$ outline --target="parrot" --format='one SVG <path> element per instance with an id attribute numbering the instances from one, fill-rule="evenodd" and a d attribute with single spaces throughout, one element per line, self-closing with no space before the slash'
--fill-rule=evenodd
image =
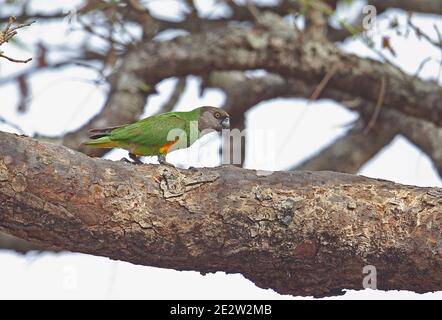
<path id="1" fill-rule="evenodd" d="M 222 109 L 210 106 L 204 106 L 185 112 L 167 112 L 145 118 L 136 122 L 120 126 L 98 129 L 93 129 L 89 131 L 90 135 L 88 141 L 83 142 L 84 145 L 97 148 L 121 148 L 129 151 L 129 156 L 135 164 L 141 164 L 140 156 L 157 156 L 159 163 L 163 165 L 172 165 L 166 161 L 166 155 L 173 151 L 190 147 L 198 138 L 207 133 L 215 131 L 220 132 L 224 129 L 230 129 L 230 118 L 228 113 Z"/>

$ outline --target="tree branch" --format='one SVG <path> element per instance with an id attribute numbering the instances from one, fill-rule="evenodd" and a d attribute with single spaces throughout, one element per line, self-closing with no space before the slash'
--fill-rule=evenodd
<path id="1" fill-rule="evenodd" d="M 436 126 L 431 122 L 410 117 L 391 110 L 384 110 L 381 114 L 381 121 L 391 125 L 393 123 L 398 132 L 423 151 L 431 159 L 434 166 L 442 178 L 442 128 Z"/>
<path id="2" fill-rule="evenodd" d="M 435 82 L 427 81 L 408 75 L 393 66 L 342 52 L 329 42 L 323 41 L 310 41 L 300 42 L 297 34 L 275 17 L 267 17 L 270 24 L 275 25 L 276 31 L 261 29 L 252 31 L 246 28 L 232 27 L 212 32 L 181 37 L 170 41 L 145 43 L 132 53 L 134 62 L 129 68 L 147 83 L 154 84 L 163 79 L 173 76 L 182 76 L 190 74 L 203 75 L 212 70 L 236 70 L 265 69 L 283 76 L 301 79 L 310 85 L 319 83 L 332 66 L 336 66 L 338 70 L 328 86 L 351 94 L 375 103 L 379 95 L 379 84 L 382 78 L 386 79 L 385 97 L 382 102 L 385 106 L 419 118 L 426 119 L 441 127 L 442 123 L 442 89 Z"/>
<path id="3" fill-rule="evenodd" d="M 144 110 L 148 94 L 154 91 L 154 85 L 151 86 L 145 82 L 132 71 L 127 68 L 137 62 L 132 60 L 133 56 L 123 57 L 122 66 L 119 68 L 118 73 L 109 78 L 110 87 L 111 86 L 107 101 L 100 112 L 78 130 L 66 134 L 62 139 L 61 143 L 68 147 L 82 152 L 91 156 L 100 157 L 108 151 L 101 149 L 95 149 L 82 145 L 82 142 L 86 141 L 89 135 L 89 130 L 96 128 L 110 127 L 124 124 L 132 122 L 138 119 Z"/>
<path id="4" fill-rule="evenodd" d="M 394 137 L 400 133 L 424 151 L 432 160 L 434 165 L 442 177 L 442 154 L 437 150 L 442 150 L 442 130 L 430 122 L 410 117 L 393 110 L 383 110 L 369 133 L 363 134 L 364 128 L 376 109 L 376 105 L 361 99 L 356 99 L 349 94 L 325 87 L 321 92 L 320 97 L 335 100 L 351 111 L 360 112 L 361 118 L 348 133 L 331 144 L 315 155 L 293 168 L 293 170 L 327 170 L 350 173 L 355 173 L 370 159 L 384 147 L 391 142 Z M 297 79 L 286 79 L 274 74 L 268 74 L 262 77 L 249 77 L 241 72 L 231 71 L 233 72 L 214 72 L 202 83 L 206 87 L 214 87 L 223 90 L 227 97 L 224 107 L 230 114 L 232 119 L 232 128 L 243 128 L 243 121 L 244 113 L 254 106 L 261 102 L 281 97 L 291 98 L 296 97 L 310 98 L 312 87 Z"/>
<path id="5" fill-rule="evenodd" d="M 40 248 L 29 242 L 10 235 L 0 232 L 0 246 L 1 250 L 14 250 L 15 252 L 22 253 L 26 253 L 30 251 L 39 251 L 43 249 L 41 248 Z"/>
<path id="6" fill-rule="evenodd" d="M 407 11 L 411 11 L 423 13 L 434 14 L 438 14 L 438 15 L 442 14 L 442 4 L 440 0 L 428 0 L 424 1 L 416 0 L 369 0 L 368 3 L 375 6 L 378 10 L 382 12 L 390 8 L 396 8 L 401 9 Z"/>
<path id="7" fill-rule="evenodd" d="M 280 293 L 296 295 L 314 295 L 335 294 L 342 289 L 362 289 L 363 267 L 370 264 L 377 268 L 379 289 L 402 289 L 424 292 L 442 290 L 442 258 L 441 217 L 442 189 L 405 186 L 386 181 L 329 172 L 278 172 L 263 176 L 254 171 L 225 166 L 216 168 L 181 170 L 155 165 L 138 166 L 92 158 L 66 148 L 38 142 L 26 137 L 0 132 L 0 230 L 49 247 L 93 254 L 150 266 L 206 272 L 222 271 L 242 274 L 263 288 L 272 288 Z"/>
<path id="8" fill-rule="evenodd" d="M 10 17 L 9 18 L 8 23 L 5 28 L 4 30 L 0 30 L 0 46 L 5 43 L 9 42 L 17 33 L 17 30 L 31 25 L 34 22 L 22 23 L 24 24 L 13 25 L 16 20 L 16 18 L 12 16 Z M 0 58 L 4 58 L 12 62 L 19 63 L 26 63 L 32 60 L 32 58 L 24 59 L 18 59 L 10 57 L 6 55 L 0 49 Z"/>
<path id="9" fill-rule="evenodd" d="M 383 148 L 391 142 L 398 132 L 396 128 L 390 124 L 382 122 L 377 123 L 367 135 L 362 132 L 365 121 L 358 121 L 358 123 L 345 135 L 337 139 L 329 146 L 320 151 L 319 153 L 304 161 L 293 169 L 296 170 L 311 170 L 313 171 L 326 170 L 349 173 L 357 173 L 364 164 L 374 156 Z"/>

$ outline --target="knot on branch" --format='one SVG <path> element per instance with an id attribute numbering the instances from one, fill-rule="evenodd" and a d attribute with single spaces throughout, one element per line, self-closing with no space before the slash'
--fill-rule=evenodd
<path id="1" fill-rule="evenodd" d="M 219 175 L 216 173 L 212 173 L 198 172 L 189 176 L 185 175 L 176 170 L 163 169 L 160 180 L 160 189 L 162 190 L 164 198 L 178 197 L 184 195 L 188 191 L 198 188 L 205 183 L 209 183 L 213 182 L 219 178 Z"/>
<path id="2" fill-rule="evenodd" d="M 295 208 L 295 201 L 290 198 L 286 198 L 288 199 L 283 199 L 280 201 L 274 204 L 273 206 L 277 211 L 277 219 L 282 223 L 287 226 L 289 226 L 293 220 Z"/>
<path id="3" fill-rule="evenodd" d="M 254 194 L 256 199 L 265 207 L 269 207 L 275 210 L 276 214 L 275 216 L 266 219 L 272 220 L 276 220 L 282 223 L 283 225 L 288 226 L 291 224 L 294 218 L 296 211 L 302 208 L 305 202 L 304 198 L 300 197 L 292 197 L 280 194 L 278 192 L 274 193 L 269 188 L 263 189 L 260 185 L 253 187 L 252 191 Z"/>
<path id="4" fill-rule="evenodd" d="M 0 161 L 0 182 L 3 181 L 7 181 L 9 177 L 9 173 L 7 168 L 3 161 Z"/>
<path id="5" fill-rule="evenodd" d="M 433 190 L 429 190 L 427 191 L 426 196 L 424 196 L 423 200 L 427 205 L 434 206 L 440 206 L 442 203 L 442 189 L 435 189 Z"/>
<path id="6" fill-rule="evenodd" d="M 253 187 L 252 191 L 255 195 L 255 198 L 261 202 L 267 200 L 272 200 L 273 198 L 272 192 L 271 189 L 262 189 L 260 185 Z"/>
<path id="7" fill-rule="evenodd" d="M 11 156 L 7 155 L 2 160 L 0 157 L 0 181 L 6 181 L 10 179 L 11 174 L 7 166 L 13 163 L 13 159 Z"/>

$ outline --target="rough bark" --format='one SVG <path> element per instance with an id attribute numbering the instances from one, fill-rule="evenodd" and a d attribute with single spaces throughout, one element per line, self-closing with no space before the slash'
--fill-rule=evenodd
<path id="1" fill-rule="evenodd" d="M 15 252 L 22 253 L 26 253 L 30 251 L 38 251 L 43 249 L 41 248 L 40 248 L 33 244 L 29 242 L 10 235 L 2 232 L 0 232 L 0 248 L 3 250 L 14 250 Z"/>
<path id="2" fill-rule="evenodd" d="M 335 294 L 344 289 L 362 289 L 364 265 L 375 265 L 378 275 L 377 285 L 381 289 L 402 289 L 424 292 L 442 290 L 442 189 L 407 186 L 358 176 L 328 172 L 277 172 L 269 174 L 229 166 L 186 170 L 154 165 L 135 165 L 90 158 L 67 148 L 39 142 L 29 138 L 0 132 L 0 230 L 54 249 L 64 249 L 108 257 L 140 264 L 180 270 L 196 270 L 204 273 L 219 271 L 242 274 L 260 287 L 273 289 L 280 293 L 296 295 L 314 295 Z"/>

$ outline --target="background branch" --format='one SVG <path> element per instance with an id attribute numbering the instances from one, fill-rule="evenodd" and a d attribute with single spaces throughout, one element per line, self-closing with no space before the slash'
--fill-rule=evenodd
<path id="1" fill-rule="evenodd" d="M 381 122 L 376 125 L 368 134 L 364 134 L 362 131 L 366 121 L 359 120 L 352 129 L 343 136 L 337 139 L 330 145 L 326 147 L 311 158 L 305 160 L 293 169 L 296 170 L 309 170 L 313 171 L 326 170 L 350 173 L 357 173 L 365 163 L 378 153 L 383 148 L 391 142 L 397 133 L 397 129 L 387 123 Z"/>

